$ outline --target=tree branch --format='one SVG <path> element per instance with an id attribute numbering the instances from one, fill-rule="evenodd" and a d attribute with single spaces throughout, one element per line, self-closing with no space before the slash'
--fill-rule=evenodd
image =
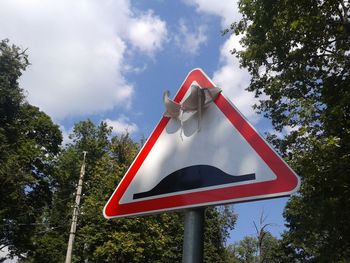
<path id="1" fill-rule="evenodd" d="M 342 7 L 344 13 L 343 18 L 345 18 L 346 19 L 348 15 L 347 16 L 348 10 L 348 6 L 347 8 L 343 0 L 341 0 L 340 3 Z M 348 23 L 347 19 L 345 22 Z M 344 20 L 343 21 L 344 23 Z"/>
<path id="2" fill-rule="evenodd" d="M 1 247 L 0 245 L 0 250 L 1 250 L 9 245 L 9 243 L 7 243 L 3 244 Z"/>
<path id="3" fill-rule="evenodd" d="M 342 11 L 343 10 L 338 7 L 337 10 L 339 14 L 341 22 L 342 21 L 344 21 L 344 17 Z"/>
<path id="4" fill-rule="evenodd" d="M 345 32 L 349 35 L 350 35 L 350 23 L 349 18 L 350 20 L 350 14 L 348 14 L 349 10 L 349 9 L 348 5 L 347 7 L 343 0 L 341 0 L 340 3 L 340 4 L 342 8 L 343 13 L 341 17 L 342 21 L 343 24 L 345 28 Z"/>

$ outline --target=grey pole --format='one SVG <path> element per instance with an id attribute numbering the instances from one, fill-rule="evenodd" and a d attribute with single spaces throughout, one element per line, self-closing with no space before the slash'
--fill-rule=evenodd
<path id="1" fill-rule="evenodd" d="M 72 253 L 73 249 L 73 245 L 75 237 L 76 227 L 78 218 L 80 201 L 81 197 L 82 188 L 83 184 L 83 180 L 85 172 L 85 163 L 86 151 L 83 152 L 84 156 L 83 163 L 81 167 L 80 175 L 77 189 L 73 212 L 71 227 L 68 244 L 65 263 L 71 263 Z"/>
<path id="2" fill-rule="evenodd" d="M 199 263 L 203 262 L 203 243 L 204 221 L 204 214 L 205 208 L 195 208 L 191 209 L 185 210 L 184 235 L 183 250 L 183 254 L 182 263 Z"/>

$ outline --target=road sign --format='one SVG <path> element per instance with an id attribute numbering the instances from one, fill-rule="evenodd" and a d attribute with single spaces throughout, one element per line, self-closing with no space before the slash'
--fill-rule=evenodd
<path id="1" fill-rule="evenodd" d="M 108 218 L 147 214 L 179 209 L 271 198 L 290 195 L 298 189 L 300 182 L 299 178 L 258 133 L 229 100 L 224 95 L 224 90 L 217 98 L 204 109 L 200 116 L 196 113 L 188 114 L 181 121 L 177 119 L 163 116 L 148 139 L 121 181 L 104 208 L 104 216 Z M 194 69 L 188 75 L 175 97 L 174 102 L 181 104 L 191 93 L 191 87 L 211 88 L 216 87 L 201 69 Z M 202 120 L 198 131 L 198 116 Z"/>

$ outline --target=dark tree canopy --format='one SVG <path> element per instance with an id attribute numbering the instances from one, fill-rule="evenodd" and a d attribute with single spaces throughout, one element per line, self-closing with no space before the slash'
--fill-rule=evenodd
<path id="1" fill-rule="evenodd" d="M 62 139 L 60 130 L 44 112 L 26 102 L 23 91 L 19 86 L 19 78 L 29 64 L 27 57 L 24 51 L 14 45 L 10 45 L 8 40 L 1 40 L 0 45 L 0 197 L 0 230 L 0 248 L 7 246 L 12 253 L 19 254 L 27 252 L 31 246 L 30 240 L 35 225 L 41 223 L 39 216 L 45 207 L 51 203 L 52 187 L 52 174 L 55 161 Z"/>
<path id="2" fill-rule="evenodd" d="M 238 23 L 233 23 L 227 31 L 243 35 L 241 43 L 244 48 L 241 52 L 232 51 L 239 57 L 242 66 L 247 68 L 252 76 L 248 90 L 254 92 L 261 100 L 256 108 L 270 118 L 277 131 L 287 131 L 283 140 L 271 135 L 270 139 L 302 178 L 302 185 L 299 194 L 292 197 L 285 211 L 285 215 L 289 229 L 283 241 L 288 241 L 285 248 L 302 262 L 347 262 L 350 258 L 350 225 L 347 221 L 350 217 L 350 173 L 350 8 L 349 1 L 343 0 L 318 1 L 314 0 L 279 1 L 275 0 L 241 0 L 238 5 L 243 17 Z"/>

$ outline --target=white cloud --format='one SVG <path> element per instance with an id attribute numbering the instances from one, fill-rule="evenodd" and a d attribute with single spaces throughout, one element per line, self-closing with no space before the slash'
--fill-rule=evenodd
<path id="1" fill-rule="evenodd" d="M 166 23 L 154 15 L 152 11 L 148 11 L 148 12 L 142 15 L 136 19 L 131 19 L 130 22 L 129 27 L 127 31 L 127 36 L 134 46 L 141 50 L 151 55 L 157 50 L 159 50 L 166 39 L 167 35 Z"/>
<path id="2" fill-rule="evenodd" d="M 238 20 L 241 16 L 238 11 L 237 1 L 227 0 L 219 0 L 221 1 L 213 0 L 182 0 L 186 3 L 190 5 L 195 6 L 197 12 L 202 13 L 204 13 L 221 17 L 221 23 L 223 28 L 227 28 L 231 23 Z"/>
<path id="3" fill-rule="evenodd" d="M 213 80 L 217 85 L 223 89 L 223 93 L 231 100 L 249 121 L 255 123 L 259 120 L 261 116 L 257 115 L 252 108 L 253 105 L 258 102 L 253 93 L 251 93 L 245 90 L 248 86 L 250 81 L 250 76 L 247 70 L 240 68 L 238 59 L 233 55 L 230 52 L 233 48 L 240 49 L 239 39 L 240 38 L 232 34 L 229 39 L 225 42 L 221 49 L 220 58 L 221 62 L 221 66 L 215 73 L 214 71 Z"/>
<path id="4" fill-rule="evenodd" d="M 126 132 L 127 132 L 130 134 L 132 134 L 138 131 L 138 126 L 134 123 L 130 122 L 129 118 L 128 118 L 125 116 L 120 116 L 119 118 L 115 120 L 105 119 L 104 122 L 106 122 L 109 127 L 110 125 L 113 129 L 113 133 L 116 134 L 122 134 Z"/>
<path id="5" fill-rule="evenodd" d="M 56 120 L 64 119 L 65 117 L 97 113 L 110 110 L 117 106 L 122 107 L 130 107 L 134 88 L 124 77 L 125 59 L 126 53 L 131 45 L 137 52 L 141 52 L 151 55 L 162 47 L 166 37 L 166 23 L 149 11 L 144 14 L 136 15 L 132 11 L 128 0 L 105 1 L 81 0 L 71 1 L 67 0 L 53 1 L 26 0 L 6 0 L 0 2 L 0 38 L 8 38 L 14 43 L 24 48 L 28 48 L 29 59 L 32 64 L 24 74 L 21 80 L 23 89 L 28 90 L 28 98 L 31 103 L 37 105 Z M 135 34 L 139 29 L 140 35 Z"/>
<path id="6" fill-rule="evenodd" d="M 174 37 L 175 44 L 184 52 L 190 54 L 195 55 L 198 53 L 201 46 L 202 45 L 207 43 L 206 28 L 206 26 L 202 25 L 198 26 L 194 29 L 189 29 L 185 21 L 186 20 L 180 19 L 178 28 L 178 32 Z"/>

